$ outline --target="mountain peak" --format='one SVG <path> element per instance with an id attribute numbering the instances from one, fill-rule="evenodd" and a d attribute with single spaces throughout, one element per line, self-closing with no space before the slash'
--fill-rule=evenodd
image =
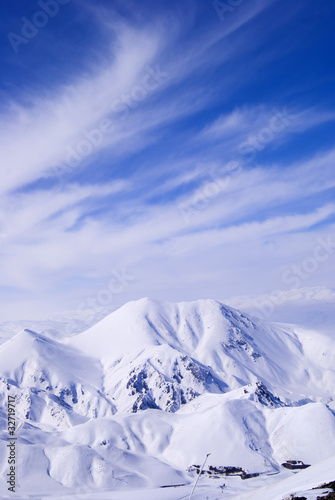
<path id="1" fill-rule="evenodd" d="M 279 470 L 280 464 L 288 460 L 300 460 L 313 464 L 313 457 L 325 458 L 334 451 L 335 425 L 333 414 L 327 405 L 318 401 L 323 398 L 329 401 L 335 384 L 335 374 L 331 360 L 325 361 L 326 345 L 313 341 L 305 334 L 299 337 L 293 331 L 250 319 L 239 311 L 211 299 L 177 303 L 161 302 L 145 298 L 127 304 L 84 332 L 73 337 L 47 336 L 25 329 L 0 347 L 0 400 L 5 401 L 9 390 L 16 398 L 18 419 L 25 422 L 20 432 L 24 441 L 21 445 L 34 464 L 38 452 L 40 457 L 38 464 L 46 463 L 45 477 L 52 477 L 63 485 L 77 485 L 78 477 L 85 485 L 87 471 L 99 471 L 90 484 L 97 484 L 103 470 L 116 472 L 108 480 L 113 484 L 119 474 L 137 479 L 136 472 L 141 475 L 143 460 L 150 461 L 150 471 L 158 465 L 163 472 L 170 463 L 176 477 L 193 464 L 200 463 L 205 453 L 211 453 L 212 466 L 243 469 L 258 473 Z M 31 429 L 45 439 L 45 443 L 36 442 Z M 55 434 L 62 436 L 55 445 Z"/>

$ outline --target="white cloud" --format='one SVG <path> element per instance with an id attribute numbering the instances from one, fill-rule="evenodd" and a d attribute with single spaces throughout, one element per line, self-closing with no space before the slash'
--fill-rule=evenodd
<path id="1" fill-rule="evenodd" d="M 29 106 L 10 102 L 0 124 L 0 161 L 3 167 L 0 232 L 9 235 L 0 244 L 2 283 L 6 288 L 3 298 L 6 303 L 8 290 L 14 288 L 25 294 L 25 304 L 38 307 L 44 294 L 56 300 L 55 308 L 75 306 L 80 297 L 107 277 L 113 268 L 125 266 L 137 277 L 129 293 L 135 297 L 155 293 L 160 298 L 180 300 L 200 296 L 220 297 L 224 294 L 268 290 L 279 280 L 284 268 L 314 245 L 317 237 L 328 234 L 335 205 L 318 200 L 306 208 L 305 199 L 335 185 L 333 170 L 335 149 L 292 164 L 255 165 L 252 169 L 239 149 L 240 144 L 251 139 L 277 120 L 269 104 L 238 107 L 214 120 L 199 133 L 185 127 L 176 152 L 167 146 L 165 159 L 152 153 L 143 160 L 132 155 L 165 136 L 163 131 L 183 118 L 195 116 L 209 104 L 215 105 L 217 99 L 196 82 L 200 73 L 237 57 L 243 49 L 238 29 L 267 6 L 265 1 L 257 1 L 247 6 L 229 23 L 219 24 L 209 34 L 205 29 L 197 41 L 193 36 L 180 51 L 176 51 L 176 40 L 184 34 L 178 22 L 169 29 L 163 21 L 155 30 L 147 26 L 131 29 L 120 22 L 107 19 L 104 27 L 113 30 L 114 44 L 111 51 L 89 71 L 74 78 L 71 85 L 55 85 L 41 95 L 28 91 L 24 97 Z M 52 165 L 56 162 L 63 163 L 69 147 L 77 149 L 79 143 L 106 117 L 113 121 L 112 129 L 67 173 L 63 172 L 60 184 Z M 292 135 L 334 119 L 333 113 L 312 109 L 292 111 L 287 127 L 280 127 L 271 144 L 277 146 Z M 225 164 L 231 153 L 237 154 L 241 168 L 215 196 L 210 196 L 200 208 L 193 201 L 203 194 L 204 182 L 215 182 L 216 177 L 225 176 Z M 111 162 L 123 159 L 123 172 L 117 163 L 109 173 L 99 170 L 102 153 Z M 160 84 L 145 88 L 152 70 L 165 73 Z M 186 225 L 178 207 L 182 202 L 196 211 Z M 236 40 L 230 39 L 224 54 L 217 42 L 232 34 L 236 35 Z M 228 78 L 219 91 L 227 97 L 233 86 Z M 326 278 L 322 268 L 310 281 Z M 145 98 L 134 101 L 134 95 L 139 95 L 146 88 Z M 115 103 L 124 105 L 121 111 L 110 110 Z M 256 36 L 251 43 L 256 47 L 260 40 Z M 334 269 L 330 260 L 325 268 Z M 38 181 L 38 187 L 26 185 Z M 205 146 L 198 155 L 198 145 Z M 165 195 L 172 192 L 175 199 Z"/>

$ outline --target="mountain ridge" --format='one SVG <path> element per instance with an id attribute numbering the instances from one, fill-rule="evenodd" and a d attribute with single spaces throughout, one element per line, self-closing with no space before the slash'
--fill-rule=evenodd
<path id="1" fill-rule="evenodd" d="M 189 482 L 193 480 L 187 469 L 193 464 L 200 463 L 207 452 L 211 452 L 210 466 L 235 466 L 256 474 L 280 473 L 282 463 L 288 460 L 302 460 L 306 463 L 315 463 L 335 453 L 335 419 L 334 415 L 335 357 L 334 346 L 329 339 L 320 335 L 250 319 L 243 313 L 214 300 L 176 303 L 161 303 L 147 298 L 127 304 L 84 332 L 70 337 L 63 334 L 55 334 L 55 338 L 26 329 L 0 346 L 0 403 L 5 407 L 7 394 L 16 395 L 19 438 L 26 471 L 31 470 L 29 463 L 36 458 L 43 471 L 45 484 L 52 480 L 70 488 L 78 487 L 78 477 L 90 488 L 146 487 Z M 6 416 L 0 412 L 1 429 L 0 444 L 5 447 Z M 74 463 L 75 474 L 67 474 L 66 467 Z M 29 484 L 29 472 L 22 478 L 23 484 Z"/>

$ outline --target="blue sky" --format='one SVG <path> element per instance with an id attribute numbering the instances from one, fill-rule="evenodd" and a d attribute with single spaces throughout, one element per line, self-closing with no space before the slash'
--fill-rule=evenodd
<path id="1" fill-rule="evenodd" d="M 5 320 L 70 309 L 85 309 L 88 298 L 99 297 L 98 304 L 112 306 L 145 296 L 168 300 L 185 300 L 271 294 L 275 289 L 290 293 L 293 287 L 311 290 L 332 289 L 335 257 L 333 253 L 335 210 L 334 141 L 335 123 L 334 66 L 333 62 L 335 6 L 331 2 L 303 0 L 285 5 L 278 0 L 253 0 L 161 2 L 58 0 L 34 2 L 3 0 L 0 24 L 1 63 L 0 106 L 1 209 L 0 214 L 1 317 Z M 328 241 L 318 259 L 320 241 Z M 294 265 L 303 266 L 304 271 L 291 270 Z"/>

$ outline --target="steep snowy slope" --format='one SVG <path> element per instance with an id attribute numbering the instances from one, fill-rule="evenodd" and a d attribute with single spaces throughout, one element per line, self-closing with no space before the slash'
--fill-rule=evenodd
<path id="1" fill-rule="evenodd" d="M 0 365 L 1 369 L 0 384 L 0 403 L 4 408 L 7 397 L 7 391 L 16 396 L 17 408 L 18 413 L 22 420 L 29 420 L 33 422 L 39 422 L 55 427 L 67 427 L 73 424 L 81 422 L 86 418 L 112 415 L 115 409 L 111 401 L 103 395 L 99 389 L 102 385 L 103 373 L 99 362 L 83 355 L 74 349 L 60 343 L 37 334 L 29 330 L 25 330 L 0 346 Z"/>
<path id="2" fill-rule="evenodd" d="M 335 352 L 333 339 L 314 332 L 250 321 L 245 315 L 216 301 L 208 300 L 177 304 L 163 303 L 145 299 L 127 304 L 88 330 L 75 336 L 60 335 L 46 336 L 25 330 L 0 346 L 0 490 L 6 486 L 6 402 L 8 394 L 15 395 L 17 403 L 18 441 L 20 452 L 20 485 L 28 491 L 39 484 L 38 492 L 68 488 L 88 487 L 91 491 L 154 487 L 194 481 L 194 474 L 186 471 L 189 466 L 201 463 L 207 453 L 211 453 L 208 466 L 235 466 L 253 474 L 286 473 L 281 464 L 288 460 L 301 460 L 311 465 L 335 454 L 335 419 L 334 414 Z"/>
<path id="3" fill-rule="evenodd" d="M 59 341 L 25 330 L 0 347 L 0 399 L 9 383 L 18 394 L 19 407 L 26 418 L 52 425 L 69 425 L 73 418 L 103 416 L 118 411 L 135 411 L 152 408 L 174 412 L 203 393 L 223 394 L 248 384 L 259 381 L 288 404 L 300 404 L 309 400 L 317 400 L 332 404 L 335 384 L 335 358 L 332 340 L 314 332 L 300 331 L 298 335 L 291 330 L 272 326 L 261 322 L 252 322 L 241 313 L 218 302 L 209 300 L 177 304 L 163 303 L 145 299 L 127 304 L 87 331 L 70 338 L 59 335 Z"/>
<path id="4" fill-rule="evenodd" d="M 74 443 L 65 439 L 62 433 L 41 431 L 35 426 L 24 424 L 19 433 L 19 439 L 17 445 L 19 451 L 18 464 L 20 491 L 22 495 L 27 492 L 42 494 L 58 491 L 63 494 L 65 488 L 84 490 L 114 490 L 129 488 L 140 488 L 155 487 L 167 484 L 179 484 L 184 482 L 184 474 L 174 469 L 167 464 L 154 457 L 143 454 L 137 454 L 116 446 L 105 446 L 100 443 L 96 446 L 91 446 L 88 441 L 81 443 Z M 0 437 L 0 499 L 7 490 L 6 483 L 8 469 L 6 447 L 7 442 Z M 98 428 L 102 424 L 100 419 L 95 419 L 93 425 L 97 434 L 105 435 L 104 431 Z M 81 425 L 72 427 L 78 434 L 82 434 Z M 106 420 L 109 427 L 113 427 L 112 420 Z M 76 441 L 86 441 L 82 439 Z"/>
<path id="5" fill-rule="evenodd" d="M 28 488 L 32 477 L 39 473 L 45 482 L 45 487 L 53 487 L 53 480 L 69 488 L 86 487 L 92 489 L 116 489 L 187 483 L 194 480 L 194 475 L 188 475 L 185 469 L 194 464 L 201 464 L 206 453 L 211 453 L 207 466 L 233 466 L 243 468 L 246 472 L 266 474 L 282 471 L 281 463 L 287 460 L 303 460 L 307 463 L 313 464 L 332 455 L 335 448 L 335 419 L 329 409 L 321 403 L 312 403 L 299 407 L 286 407 L 262 386 L 254 384 L 223 395 L 208 394 L 201 396 L 174 413 L 155 410 L 124 414 L 118 413 L 111 417 L 91 419 L 60 432 L 46 432 L 26 423 L 20 431 L 20 466 L 23 485 Z"/>
<path id="6" fill-rule="evenodd" d="M 251 472 L 274 472 L 281 469 L 281 464 L 289 460 L 301 460 L 310 465 L 335 453 L 335 418 L 327 406 L 321 403 L 312 403 L 299 407 L 286 407 L 260 384 L 253 384 L 224 395 L 206 394 L 187 404 L 174 414 L 151 410 L 128 416 L 116 414 L 114 418 L 124 429 L 119 435 L 132 436 L 126 440 L 128 447 L 138 452 L 144 449 L 148 453 L 166 460 L 174 466 L 183 470 L 193 464 L 200 464 L 206 453 L 211 453 L 209 464 L 216 466 L 232 466 L 241 467 Z M 72 430 L 68 430 L 67 437 L 71 434 Z"/>
<path id="7" fill-rule="evenodd" d="M 113 396 L 119 410 L 154 408 L 160 408 L 173 411 L 203 392 L 225 392 L 259 380 L 264 382 L 270 389 L 280 393 L 285 400 L 290 402 L 305 398 L 322 398 L 327 402 L 333 393 L 335 385 L 335 350 L 329 348 L 329 339 L 320 335 L 312 343 L 308 336 L 298 336 L 288 329 L 275 327 L 260 321 L 252 322 L 243 314 L 216 301 L 208 300 L 177 304 L 161 303 L 147 299 L 130 302 L 87 331 L 71 339 L 69 344 L 100 360 L 105 368 L 105 392 Z"/>

